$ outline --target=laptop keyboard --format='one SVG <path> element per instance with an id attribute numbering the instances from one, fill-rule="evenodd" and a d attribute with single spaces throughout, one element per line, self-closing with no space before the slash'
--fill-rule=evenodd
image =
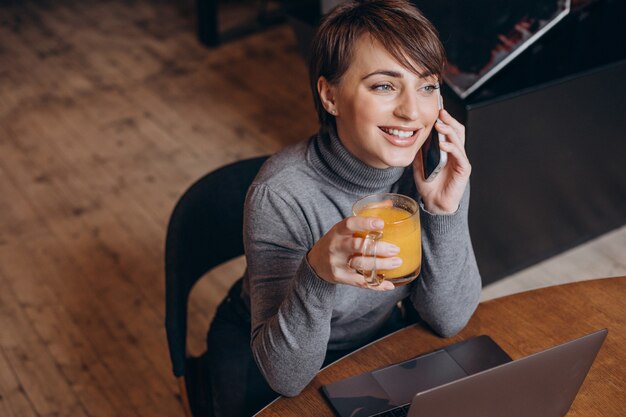
<path id="1" fill-rule="evenodd" d="M 408 411 L 410 407 L 410 404 L 405 404 L 407 405 L 402 406 L 377 414 L 370 416 L 373 417 L 405 417 L 408 415 Z"/>

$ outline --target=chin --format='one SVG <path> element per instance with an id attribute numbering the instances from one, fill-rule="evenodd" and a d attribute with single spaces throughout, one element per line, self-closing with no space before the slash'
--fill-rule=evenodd
<path id="1" fill-rule="evenodd" d="M 403 149 L 398 152 L 394 152 L 384 156 L 384 158 L 382 158 L 382 162 L 386 165 L 390 167 L 406 167 L 410 166 L 413 162 L 417 154 L 417 150 L 413 151 L 405 149 Z"/>

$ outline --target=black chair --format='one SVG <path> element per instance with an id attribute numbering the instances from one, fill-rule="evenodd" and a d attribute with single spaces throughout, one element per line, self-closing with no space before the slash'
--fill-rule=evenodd
<path id="1" fill-rule="evenodd" d="M 209 173 L 190 186 L 179 200 L 170 217 L 165 245 L 166 311 L 165 323 L 169 349 L 174 374 L 177 378 L 183 402 L 187 415 L 197 417 L 210 415 L 209 398 L 210 387 L 206 386 L 207 379 L 200 376 L 205 362 L 202 357 L 198 358 L 189 357 L 186 350 L 188 297 L 192 288 L 199 278 L 207 272 L 220 264 L 243 254 L 242 230 L 244 201 L 247 190 L 267 156 L 262 156 L 233 163 Z"/>

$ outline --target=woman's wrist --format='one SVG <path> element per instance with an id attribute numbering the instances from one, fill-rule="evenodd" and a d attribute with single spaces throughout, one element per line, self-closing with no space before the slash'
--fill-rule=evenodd
<path id="1" fill-rule="evenodd" d="M 460 206 L 460 202 L 455 204 L 449 204 L 448 206 L 444 206 L 430 203 L 420 198 L 420 205 L 423 211 L 429 214 L 434 215 L 451 215 L 455 214 L 458 210 Z"/>

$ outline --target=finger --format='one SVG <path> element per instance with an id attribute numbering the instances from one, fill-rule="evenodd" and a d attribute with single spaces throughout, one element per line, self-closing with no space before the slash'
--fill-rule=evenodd
<path id="1" fill-rule="evenodd" d="M 353 269 L 352 269 L 347 272 L 339 277 L 338 282 L 342 284 L 355 286 L 361 288 L 367 288 L 368 286 L 367 282 L 365 281 L 365 277 L 360 273 Z"/>
<path id="2" fill-rule="evenodd" d="M 459 136 L 465 136 L 465 126 L 455 119 L 447 110 L 443 109 L 441 110 L 440 111 L 439 118 L 445 123 L 449 125 L 454 129 L 461 135 Z"/>
<path id="3" fill-rule="evenodd" d="M 467 173 L 471 172 L 471 165 L 463 149 L 458 147 L 456 144 L 449 142 L 440 142 L 440 149 L 446 152 L 450 155 L 455 159 L 457 165 L 456 169 Z"/>
<path id="4" fill-rule="evenodd" d="M 377 255 L 384 257 L 388 257 L 396 255 L 400 252 L 400 247 L 393 244 L 380 240 L 376 242 L 377 247 L 376 250 Z M 343 251 L 351 255 L 356 254 L 361 254 L 363 246 L 364 239 L 359 237 L 353 237 L 344 241 Z"/>
<path id="5" fill-rule="evenodd" d="M 364 276 L 355 272 L 346 276 L 344 280 L 343 284 L 350 285 L 360 288 L 373 290 L 376 291 L 387 291 L 394 290 L 395 286 L 391 282 L 384 280 L 378 285 L 371 285 L 366 282 Z"/>
<path id="6" fill-rule="evenodd" d="M 394 244 L 380 240 L 377 243 L 377 256 L 385 257 L 389 257 L 397 255 L 400 253 L 400 247 Z"/>
<path id="7" fill-rule="evenodd" d="M 377 286 L 367 284 L 367 288 L 368 288 L 375 291 L 390 291 L 395 289 L 395 286 L 391 282 L 384 280 Z"/>
<path id="8" fill-rule="evenodd" d="M 460 148 L 465 152 L 464 147 L 464 141 L 462 141 L 455 130 L 451 127 L 442 123 L 436 123 L 435 126 L 437 131 L 442 134 L 446 136 L 446 142 L 450 142 L 453 143 Z"/>
<path id="9" fill-rule="evenodd" d="M 401 258 L 397 257 L 384 258 L 380 257 L 354 256 L 349 263 L 352 268 L 357 270 L 364 271 L 370 271 L 375 268 L 378 270 L 388 270 L 397 268 L 401 266 L 403 262 Z"/>
<path id="10" fill-rule="evenodd" d="M 452 117 L 445 109 L 440 110 L 439 119 L 447 125 L 449 125 L 457 134 L 463 143 L 465 143 L 465 126 Z"/>
<path id="11" fill-rule="evenodd" d="M 364 239 L 360 237 L 353 237 L 350 239 L 346 239 L 345 242 L 345 251 L 349 253 L 351 255 L 358 253 L 362 253 L 363 243 L 364 245 Z"/>
<path id="12" fill-rule="evenodd" d="M 356 232 L 369 231 L 375 231 L 380 230 L 384 227 L 384 223 L 381 219 L 374 217 L 353 216 L 345 219 L 342 222 L 338 223 L 338 233 L 345 235 L 351 235 Z"/>

